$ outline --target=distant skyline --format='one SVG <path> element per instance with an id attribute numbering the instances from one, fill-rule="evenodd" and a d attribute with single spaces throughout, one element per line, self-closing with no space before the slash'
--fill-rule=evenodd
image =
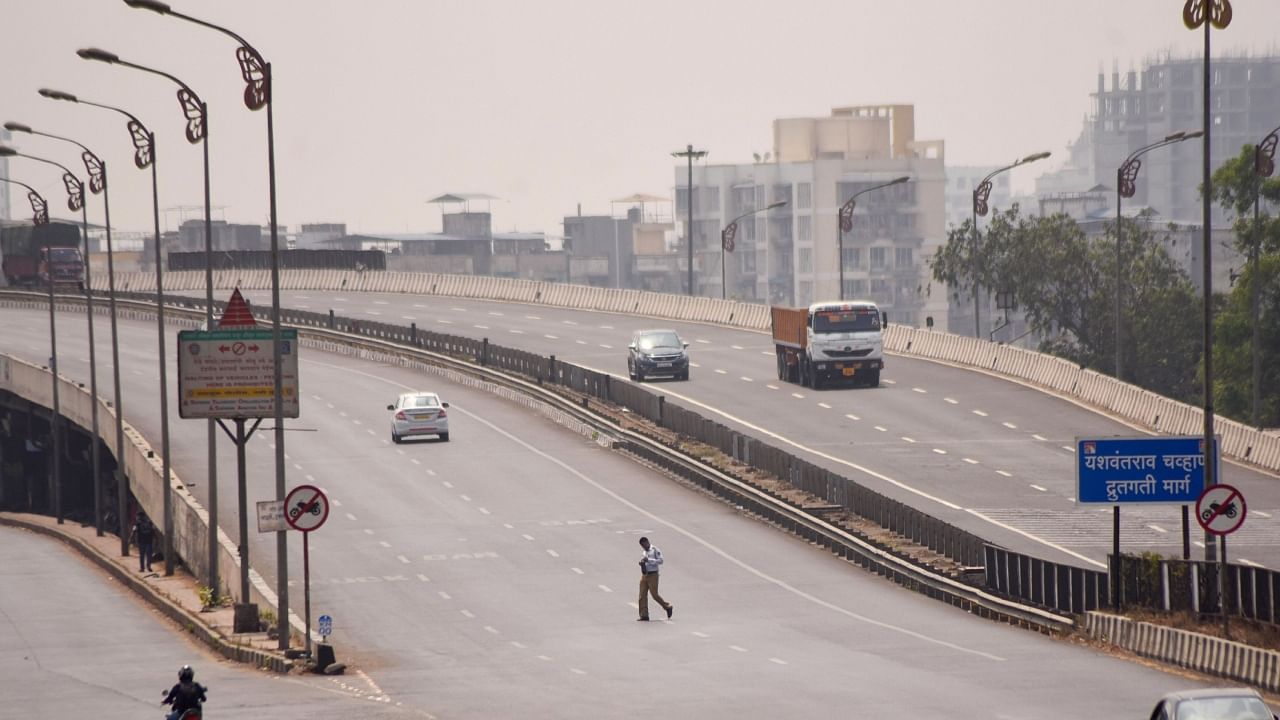
<path id="1" fill-rule="evenodd" d="M 1182 0 L 795 0 L 786 4 L 727 0 L 582 1 L 286 0 L 170 0 L 173 9 L 233 29 L 273 63 L 279 219 L 292 230 L 305 223 L 343 222 L 352 233 L 437 232 L 442 210 L 426 201 L 445 192 L 491 193 L 495 231 L 542 231 L 558 237 L 565 214 L 609 214 L 611 200 L 639 192 L 671 197 L 676 160 L 669 155 L 689 143 L 709 151 L 709 164 L 743 163 L 772 150 L 772 122 L 775 118 L 825 116 L 836 106 L 913 103 L 918 140 L 945 140 L 947 165 L 993 165 L 1045 149 L 1055 153 L 1044 165 L 1013 171 L 1014 193 L 1031 192 L 1036 174 L 1060 168 L 1089 108 L 1098 72 L 1127 71 L 1160 54 L 1199 58 L 1203 36 L 1182 26 Z M 110 171 L 113 226 L 143 233 L 151 228 L 150 175 L 135 169 L 123 118 L 109 111 L 41 98 L 36 91 L 45 86 L 129 110 L 157 133 L 161 207 L 192 206 L 185 216 L 202 218 L 201 149 L 186 142 L 174 85 L 158 76 L 78 59 L 76 49 L 94 46 L 181 77 L 209 104 L 212 200 L 218 220 L 267 225 L 266 113 L 247 111 L 232 39 L 189 23 L 128 7 L 120 0 L 1 0 L 0 123 L 13 121 L 78 140 L 105 158 Z M 1214 55 L 1279 53 L 1280 1 L 1233 0 L 1233 24 L 1213 34 Z M 55 217 L 68 218 L 63 187 L 54 168 L 12 157 L 9 176 L 40 189 Z M 11 143 L 84 173 L 72 145 L 16 133 Z M 10 211 L 16 219 L 30 214 L 22 195 L 14 193 Z M 102 222 L 101 199 L 91 198 L 89 221 Z M 165 213 L 164 229 L 175 229 L 179 213 Z"/>

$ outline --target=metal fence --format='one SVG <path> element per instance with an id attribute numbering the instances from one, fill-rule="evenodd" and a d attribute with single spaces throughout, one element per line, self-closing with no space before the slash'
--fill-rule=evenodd
<path id="1" fill-rule="evenodd" d="M 1124 606 L 1170 612 L 1219 613 L 1218 563 L 1200 561 L 1124 555 L 1121 561 L 1121 601 Z M 1223 593 L 1226 606 L 1231 615 L 1280 626 L 1280 572 L 1263 568 L 1227 563 L 1223 580 Z"/>
<path id="2" fill-rule="evenodd" d="M 984 548 L 985 583 L 987 588 L 1005 596 L 1062 612 L 1076 614 L 1108 607 L 1110 603 L 1108 573 L 1044 560 L 988 544 Z"/>

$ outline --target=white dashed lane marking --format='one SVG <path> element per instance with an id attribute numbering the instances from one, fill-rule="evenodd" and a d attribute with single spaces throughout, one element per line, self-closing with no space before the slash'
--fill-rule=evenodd
<path id="1" fill-rule="evenodd" d="M 1018 425 L 1008 422 L 1002 422 L 1001 424 L 1006 427 L 1010 429 L 1017 429 Z"/>
<path id="2" fill-rule="evenodd" d="M 972 413 L 982 417 L 987 417 L 988 415 L 989 414 L 981 410 L 976 410 L 976 409 L 972 411 Z"/>
<path id="3" fill-rule="evenodd" d="M 1003 476 L 1008 477 L 1012 477 L 1012 474 L 1006 471 L 1002 470 L 996 470 L 997 473 Z"/>
<path id="4" fill-rule="evenodd" d="M 952 398 L 944 398 L 944 401 L 950 404 L 958 404 L 958 401 Z"/>
<path id="5" fill-rule="evenodd" d="M 861 419 L 857 416 L 852 414 L 846 414 L 845 417 L 851 420 L 858 421 Z"/>

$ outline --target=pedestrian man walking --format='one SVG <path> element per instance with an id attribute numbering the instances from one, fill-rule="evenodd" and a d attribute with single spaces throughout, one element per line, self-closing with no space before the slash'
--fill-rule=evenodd
<path id="1" fill-rule="evenodd" d="M 138 547 L 140 572 L 148 572 L 152 570 L 152 558 L 156 529 L 145 513 L 139 512 L 137 519 L 133 528 L 133 535 Z"/>
<path id="2" fill-rule="evenodd" d="M 673 605 L 665 601 L 659 593 L 659 573 L 660 567 L 663 563 L 663 557 L 659 548 L 651 543 L 647 537 L 641 537 L 639 543 L 643 549 L 643 555 L 639 563 L 642 573 L 639 585 L 639 621 L 649 621 L 648 604 L 648 597 L 651 593 L 653 598 L 665 611 L 669 620 L 673 615 Z"/>

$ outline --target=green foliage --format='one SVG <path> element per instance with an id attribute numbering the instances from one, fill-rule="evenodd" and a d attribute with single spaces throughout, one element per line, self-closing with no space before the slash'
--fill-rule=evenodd
<path id="1" fill-rule="evenodd" d="M 207 609 L 218 606 L 220 603 L 216 590 L 214 588 L 203 585 L 198 585 L 198 595 L 203 609 Z"/>
<path id="2" fill-rule="evenodd" d="M 1117 258 L 1114 227 L 1104 237 L 1090 238 L 1069 216 L 1023 217 L 1016 208 L 995 214 L 982 236 L 978 251 L 979 279 L 983 288 L 1014 292 L 1019 311 L 1024 312 L 1032 328 L 1046 339 L 1040 349 L 1106 373 L 1114 372 Z M 1186 401 L 1198 401 L 1197 369 L 1201 355 L 1200 305 L 1191 282 L 1168 254 L 1145 222 L 1128 220 L 1123 223 L 1121 321 L 1123 325 L 1125 378 L 1161 394 Z M 929 261 L 934 279 L 967 292 L 973 285 L 973 255 L 972 225 L 968 221 L 949 232 L 947 244 Z"/>

